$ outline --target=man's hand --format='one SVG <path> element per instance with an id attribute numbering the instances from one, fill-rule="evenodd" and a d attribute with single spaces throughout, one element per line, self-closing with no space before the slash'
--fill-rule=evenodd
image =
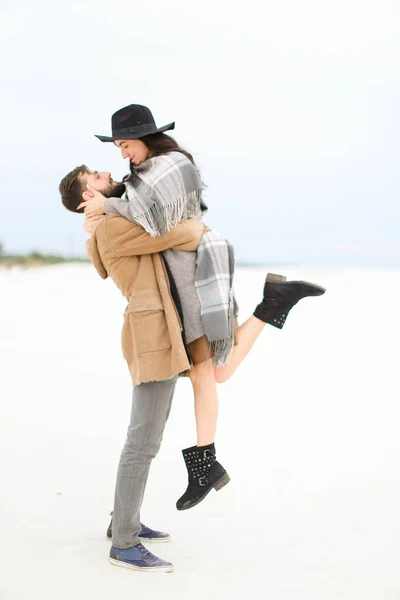
<path id="1" fill-rule="evenodd" d="M 86 210 L 85 212 L 85 216 L 84 229 L 90 236 L 98 222 L 102 217 L 103 216 L 88 217 L 86 214 Z"/>
<path id="2" fill-rule="evenodd" d="M 87 217 L 91 217 L 100 216 L 104 214 L 104 206 L 106 198 L 98 191 L 89 184 L 86 184 L 87 191 L 83 192 L 82 197 L 84 201 L 78 207 L 78 209 L 83 208 Z"/>

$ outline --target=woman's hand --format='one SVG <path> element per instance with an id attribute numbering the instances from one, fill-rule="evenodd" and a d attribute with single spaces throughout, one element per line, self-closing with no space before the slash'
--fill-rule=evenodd
<path id="1" fill-rule="evenodd" d="M 87 216 L 85 210 L 85 215 L 84 230 L 90 235 L 91 235 L 99 220 L 102 219 L 102 216 L 98 216 L 92 217 Z"/>
<path id="2" fill-rule="evenodd" d="M 82 197 L 84 201 L 78 207 L 78 209 L 83 208 L 86 216 L 89 217 L 93 217 L 100 216 L 104 214 L 104 208 L 106 197 L 100 192 L 94 188 L 90 184 L 86 184 L 87 191 L 83 192 Z"/>

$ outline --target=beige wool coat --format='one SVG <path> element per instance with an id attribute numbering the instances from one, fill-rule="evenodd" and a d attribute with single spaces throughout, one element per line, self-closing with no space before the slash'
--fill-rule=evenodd
<path id="1" fill-rule="evenodd" d="M 168 277 L 161 257 L 158 253 L 170 248 L 195 252 L 202 237 L 209 229 L 197 220 L 189 220 L 183 221 L 166 234 L 153 238 L 141 227 L 115 214 L 109 214 L 101 219 L 87 243 L 87 252 L 90 259 L 103 279 L 110 276 L 128 301 L 124 316 L 124 323 L 122 333 L 122 351 L 127 362 L 134 386 L 143 382 L 168 379 L 189 369 L 190 365 L 182 338 L 182 324 L 171 295 Z"/>

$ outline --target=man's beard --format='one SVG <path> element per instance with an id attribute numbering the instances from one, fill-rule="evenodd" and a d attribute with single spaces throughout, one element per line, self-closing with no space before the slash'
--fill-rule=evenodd
<path id="1" fill-rule="evenodd" d="M 121 196 L 126 192 L 125 185 L 126 184 L 122 183 L 113 182 L 106 188 L 101 192 L 106 198 L 115 197 L 123 197 Z"/>

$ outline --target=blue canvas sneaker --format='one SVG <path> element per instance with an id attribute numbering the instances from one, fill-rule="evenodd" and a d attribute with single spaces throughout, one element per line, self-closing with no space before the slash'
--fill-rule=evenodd
<path id="1" fill-rule="evenodd" d="M 157 557 L 150 552 L 140 543 L 138 545 L 125 549 L 119 549 L 112 546 L 110 551 L 109 562 L 114 565 L 134 570 L 145 571 L 171 572 L 175 569 L 172 564 Z"/>
<path id="2" fill-rule="evenodd" d="M 141 523 L 141 529 L 138 537 L 141 542 L 149 543 L 158 542 L 158 543 L 169 542 L 171 538 L 170 534 L 160 531 L 154 530 L 148 527 Z M 111 519 L 110 523 L 107 530 L 106 535 L 107 539 L 110 540 L 112 539 L 112 524 L 113 520 Z"/>

